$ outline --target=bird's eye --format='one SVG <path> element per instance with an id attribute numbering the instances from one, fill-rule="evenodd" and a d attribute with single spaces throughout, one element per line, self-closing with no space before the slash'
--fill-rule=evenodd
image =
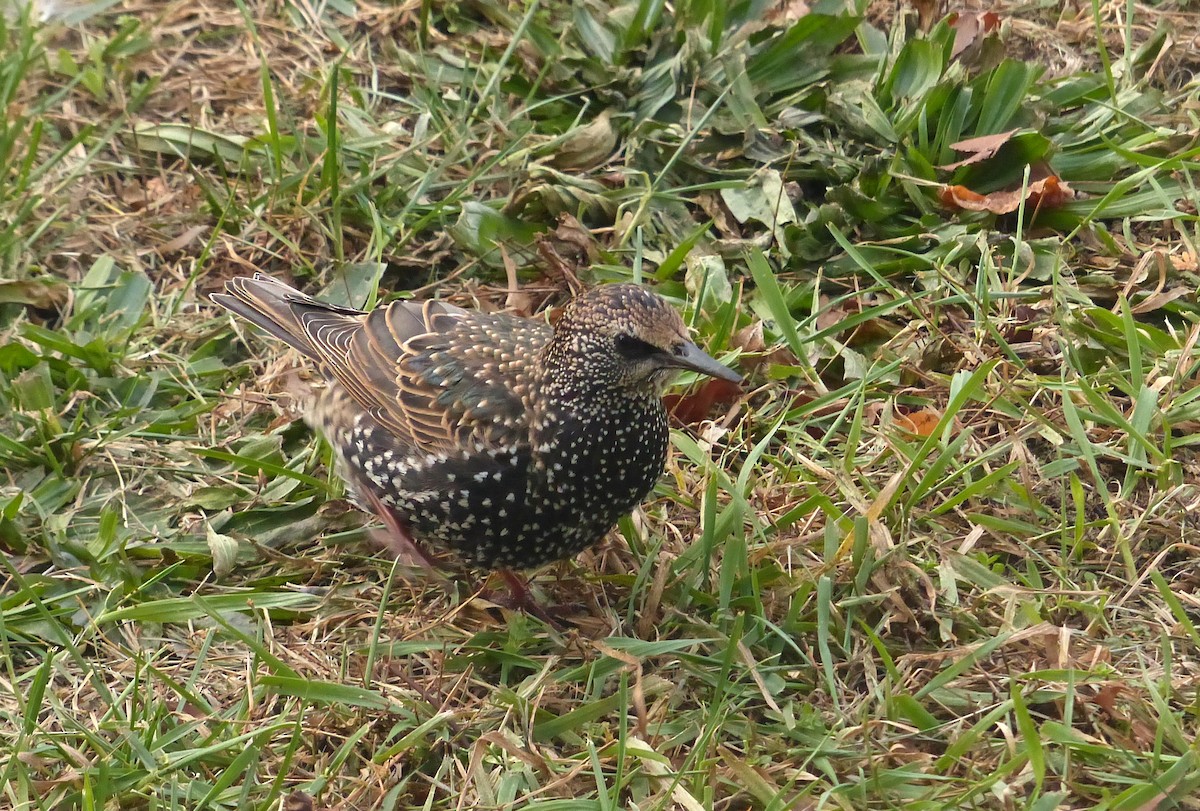
<path id="1" fill-rule="evenodd" d="M 623 333 L 616 336 L 615 346 L 619 354 L 627 360 L 637 360 L 651 356 L 659 351 L 656 347 L 629 334 Z"/>

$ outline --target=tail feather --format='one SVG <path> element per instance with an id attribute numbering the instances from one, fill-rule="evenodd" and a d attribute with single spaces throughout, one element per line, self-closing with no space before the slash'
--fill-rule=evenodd
<path id="1" fill-rule="evenodd" d="M 223 293 L 215 293 L 210 296 L 214 302 L 252 323 L 315 361 L 323 360 L 322 354 L 312 341 L 314 321 L 325 321 L 327 326 L 350 319 L 357 319 L 363 315 L 362 311 L 321 302 L 273 278 L 256 273 L 254 277 L 239 277 L 226 281 Z"/>

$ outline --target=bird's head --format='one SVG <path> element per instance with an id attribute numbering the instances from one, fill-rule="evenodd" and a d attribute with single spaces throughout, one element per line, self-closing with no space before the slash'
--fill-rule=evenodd
<path id="1" fill-rule="evenodd" d="M 610 284 L 595 288 L 577 297 L 567 305 L 555 326 L 556 341 L 561 343 L 587 367 L 606 370 L 616 376 L 616 384 L 635 389 L 660 392 L 676 371 L 692 371 L 735 383 L 741 382 L 740 376 L 711 357 L 693 342 L 679 313 L 663 298 L 647 289 L 633 284 Z"/>

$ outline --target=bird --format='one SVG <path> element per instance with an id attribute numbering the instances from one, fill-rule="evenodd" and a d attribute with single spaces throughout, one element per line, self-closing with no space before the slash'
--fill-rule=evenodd
<path id="1" fill-rule="evenodd" d="M 464 309 L 439 300 L 396 300 L 367 312 L 320 301 L 272 277 L 260 274 L 229 279 L 211 300 L 294 348 L 314 364 L 326 381 L 307 418 L 328 440 L 351 499 L 384 520 L 397 547 L 414 553 L 426 566 L 437 565 L 426 546 L 449 551 L 471 566 L 503 574 L 519 604 L 528 607 L 530 599 L 516 573 L 574 556 L 598 542 L 651 492 L 664 469 L 670 433 L 662 392 L 677 372 L 689 371 L 739 384 L 741 377 L 696 346 L 677 310 L 657 293 L 633 283 L 601 284 L 570 299 L 552 325 L 541 319 Z"/>

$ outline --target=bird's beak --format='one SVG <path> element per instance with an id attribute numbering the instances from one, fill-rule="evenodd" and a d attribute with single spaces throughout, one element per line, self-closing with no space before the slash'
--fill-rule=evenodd
<path id="1" fill-rule="evenodd" d="M 742 377 L 710 356 L 689 340 L 677 347 L 669 356 L 671 365 L 681 369 L 692 371 L 736 384 L 741 382 Z"/>

